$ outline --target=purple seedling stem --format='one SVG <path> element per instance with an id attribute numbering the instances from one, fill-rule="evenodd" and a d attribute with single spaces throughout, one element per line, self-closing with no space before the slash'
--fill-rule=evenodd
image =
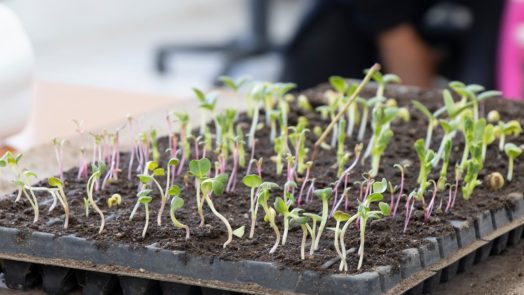
<path id="1" fill-rule="evenodd" d="M 306 203 L 310 203 L 313 195 L 313 193 L 315 189 L 315 178 L 311 179 L 309 188 L 306 195 Z"/>
<path id="2" fill-rule="evenodd" d="M 239 153 L 238 154 L 239 143 L 237 140 L 234 145 L 233 152 L 233 167 L 231 173 L 231 175 L 227 184 L 226 189 L 227 192 L 230 192 L 234 190 L 236 185 L 236 179 L 238 167 Z"/>
<path id="3" fill-rule="evenodd" d="M 88 162 L 85 154 L 85 150 L 82 146 L 80 150 L 81 154 L 81 164 L 80 164 L 77 176 L 78 181 L 79 180 L 88 178 Z"/>
<path id="4" fill-rule="evenodd" d="M 302 184 L 301 187 L 297 201 L 298 206 L 300 206 L 302 202 L 302 198 L 304 190 L 308 181 L 309 181 L 311 170 L 312 165 L 309 165 L 306 170 L 306 173 Z"/>
<path id="5" fill-rule="evenodd" d="M 194 142 L 194 149 L 195 153 L 194 158 L 198 160 L 200 158 L 199 155 L 199 137 L 195 137 L 193 138 Z"/>
<path id="6" fill-rule="evenodd" d="M 257 160 L 255 164 L 256 164 L 257 172 L 260 178 L 262 178 L 262 174 L 263 168 L 262 170 L 263 162 L 263 158 L 259 158 L 261 159 Z"/>
<path id="7" fill-rule="evenodd" d="M 54 139 L 53 141 L 56 159 L 58 164 L 60 179 L 62 181 L 64 181 L 63 168 L 63 159 L 64 157 L 63 148 L 65 141 L 66 140 L 62 140 Z"/>
<path id="8" fill-rule="evenodd" d="M 255 147 L 258 140 L 256 138 L 253 142 L 253 145 L 251 147 L 251 153 L 250 158 L 246 172 L 246 175 L 249 175 L 252 167 L 252 165 L 255 160 L 254 158 L 255 154 Z"/>
<path id="9" fill-rule="evenodd" d="M 395 217 L 400 201 L 401 198 L 403 194 L 404 186 L 405 174 L 404 167 L 400 165 L 395 165 L 395 167 L 399 168 L 399 169 L 401 173 L 401 178 L 400 182 L 399 191 L 396 202 L 394 206 L 392 206 L 392 216 Z"/>
<path id="10" fill-rule="evenodd" d="M 426 208 L 424 214 L 424 219 L 425 223 L 428 223 L 434 208 L 435 200 L 438 190 L 436 181 L 431 180 L 431 181 L 433 184 L 433 194 L 430 202 Z"/>
<path id="11" fill-rule="evenodd" d="M 416 200 L 414 196 L 416 195 L 416 192 L 411 192 L 413 193 L 410 193 L 407 199 L 405 207 L 406 209 L 405 215 L 405 219 L 403 233 L 405 233 L 409 224 L 412 214 L 414 210 L 414 204 Z"/>
<path id="12" fill-rule="evenodd" d="M 128 174 L 127 176 L 128 180 L 131 180 L 132 176 L 132 168 L 136 152 L 137 148 L 135 144 L 131 150 L 130 158 L 128 168 Z"/>

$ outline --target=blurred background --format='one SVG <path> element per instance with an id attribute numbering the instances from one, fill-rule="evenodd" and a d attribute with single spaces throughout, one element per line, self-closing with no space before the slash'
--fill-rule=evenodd
<path id="1" fill-rule="evenodd" d="M 25 28 L 33 45 L 36 58 L 35 79 L 118 89 L 136 92 L 185 95 L 191 93 L 191 86 L 208 86 L 223 66 L 223 54 L 219 52 L 204 54 L 186 52 L 174 55 L 166 61 L 170 71 L 161 76 L 155 69 L 155 54 L 160 47 L 170 45 L 223 45 L 238 37 L 245 37 L 251 28 L 250 0 L 199 0 L 183 1 L 161 0 L 148 1 L 132 0 L 8 0 L 2 2 L 14 11 Z M 268 5 L 270 18 L 267 28 L 273 42 L 283 44 L 293 32 L 310 1 L 306 0 L 277 0 Z M 272 52 L 238 64 L 231 74 L 248 74 L 257 79 L 275 80 L 279 69 L 278 56 Z"/>

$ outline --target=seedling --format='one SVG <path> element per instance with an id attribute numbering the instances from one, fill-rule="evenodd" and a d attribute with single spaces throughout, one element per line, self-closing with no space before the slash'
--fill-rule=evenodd
<path id="1" fill-rule="evenodd" d="M 63 169 L 64 171 L 63 159 L 64 155 L 63 151 L 64 145 L 66 142 L 66 140 L 60 140 L 56 138 L 52 140 L 55 152 L 56 159 L 58 164 L 60 180 L 64 181 Z"/>
<path id="2" fill-rule="evenodd" d="M 438 180 L 438 189 L 442 191 L 443 191 L 445 186 L 446 186 L 447 180 L 449 161 L 449 159 L 451 155 L 451 138 L 447 138 L 445 142 L 444 141 L 444 146 L 442 158 L 442 166 L 440 170 L 440 176 Z"/>
<path id="3" fill-rule="evenodd" d="M 215 111 L 217 102 L 218 94 L 213 92 L 208 94 L 204 94 L 204 92 L 197 88 L 193 88 L 193 91 L 199 103 L 199 106 L 203 111 L 201 115 L 200 136 L 204 134 L 204 129 L 207 124 L 207 114 L 209 111 L 211 119 L 215 117 Z M 220 133 L 220 127 L 216 122 L 215 124 L 217 135 L 217 141 L 221 139 Z M 219 142 L 216 143 L 219 144 Z"/>
<path id="4" fill-rule="evenodd" d="M 362 116 L 360 122 L 359 130 L 358 134 L 357 139 L 360 143 L 364 139 L 369 115 L 369 109 L 374 107 L 376 105 L 385 101 L 385 98 L 382 96 L 378 97 L 374 97 L 370 99 L 357 98 L 357 102 L 358 102 L 362 105 L 363 109 L 362 110 Z"/>
<path id="5" fill-rule="evenodd" d="M 334 245 L 335 249 L 341 260 L 340 266 L 339 267 L 339 271 L 343 271 L 345 267 L 346 261 L 346 260 L 340 248 L 340 243 L 341 243 L 339 239 L 341 231 L 340 227 L 340 223 L 348 221 L 350 219 L 350 215 L 341 211 L 336 211 L 334 214 L 334 218 L 336 222 L 336 224 L 335 228 L 333 228 L 335 234 L 334 239 Z M 356 216 L 353 218 L 356 219 Z"/>
<path id="6" fill-rule="evenodd" d="M 307 224 L 308 218 L 304 216 L 298 216 L 298 214 L 293 216 L 292 215 L 293 221 L 294 223 L 298 224 L 301 228 L 303 233 L 301 242 L 300 253 L 301 260 L 305 260 L 305 246 L 307 239 L 308 233 L 308 229 Z"/>
<path id="7" fill-rule="evenodd" d="M 102 182 L 102 189 L 104 189 L 107 184 L 110 180 L 118 180 L 118 172 L 120 172 L 119 165 L 120 160 L 119 143 L 119 129 L 113 134 L 108 135 L 112 141 L 112 147 L 111 154 L 109 157 L 110 166 Z M 154 146 L 156 150 L 156 142 Z"/>
<path id="8" fill-rule="evenodd" d="M 92 208 L 100 215 L 101 223 L 99 230 L 99 235 L 103 231 L 105 223 L 105 218 L 103 213 L 98 206 L 95 201 L 93 196 L 95 184 L 100 178 L 105 168 L 105 164 L 99 162 L 98 165 L 92 165 L 92 173 L 90 177 L 87 182 L 86 188 L 87 194 L 87 201 L 84 202 L 88 205 L 86 208 L 86 215 L 88 214 L 88 206 L 94 207 Z"/>
<path id="9" fill-rule="evenodd" d="M 512 143 L 506 143 L 504 147 L 504 150 L 509 159 L 508 166 L 507 178 L 508 182 L 511 182 L 513 177 L 513 172 L 514 160 L 522 154 L 522 149 L 514 144 Z"/>
<path id="10" fill-rule="evenodd" d="M 252 147 L 255 138 L 255 134 L 258 124 L 259 118 L 260 106 L 261 102 L 263 102 L 265 97 L 270 94 L 270 90 L 268 85 L 264 83 L 260 83 L 255 85 L 251 91 L 250 97 L 253 101 L 254 105 L 252 113 L 253 115 L 250 130 L 248 134 L 248 147 Z"/>
<path id="11" fill-rule="evenodd" d="M 419 185 L 417 192 L 416 199 L 419 200 L 423 200 L 424 194 L 426 190 L 429 183 L 428 181 L 428 177 L 430 173 L 433 166 L 432 163 L 435 153 L 430 149 L 425 149 L 425 143 L 424 139 L 418 139 L 415 144 L 415 149 L 420 162 L 420 166 L 419 175 L 417 181 Z"/>
<path id="12" fill-rule="evenodd" d="M 140 181 L 143 186 L 142 188 L 152 183 L 153 183 L 159 191 L 161 198 L 161 207 L 158 214 L 157 218 L 157 222 L 159 226 L 161 226 L 162 214 L 164 210 L 168 195 L 166 186 L 166 190 L 165 191 L 155 177 L 165 176 L 166 172 L 164 168 L 158 168 L 158 162 L 154 161 L 150 161 L 146 163 L 146 166 L 142 174 L 137 175 Z M 169 174 L 172 166 L 176 166 L 178 160 L 174 159 L 171 159 L 168 164 L 167 173 Z M 168 174 L 166 185 L 167 187 L 170 183 L 169 178 Z"/>
<path id="13" fill-rule="evenodd" d="M 390 128 L 390 124 L 399 114 L 399 108 L 395 107 L 386 107 L 381 104 L 377 104 L 373 110 L 372 115 L 372 124 L 373 134 L 369 142 L 363 157 L 362 162 L 370 155 L 373 154 L 372 172 L 378 170 L 377 161 L 379 164 L 381 155 L 389 143 L 389 141 L 393 135 L 393 134 Z"/>
<path id="14" fill-rule="evenodd" d="M 145 222 L 142 234 L 142 238 L 145 238 L 146 233 L 148 228 L 149 222 L 149 204 L 152 200 L 152 197 L 145 194 L 143 194 L 138 198 L 137 203 L 139 204 L 143 204 L 145 209 Z"/>
<path id="15" fill-rule="evenodd" d="M 436 126 L 438 122 L 437 117 L 435 114 L 430 112 L 423 104 L 416 100 L 413 100 L 412 102 L 415 108 L 419 110 L 421 112 L 426 116 L 428 120 L 428 124 L 426 137 L 425 142 L 425 149 L 429 149 L 431 145 L 433 130 Z"/>
<path id="16" fill-rule="evenodd" d="M 430 219 L 432 213 L 434 209 L 435 203 L 435 199 L 437 195 L 438 189 L 437 183 L 433 180 L 430 180 L 430 181 L 433 185 L 433 192 L 432 197 L 427 207 L 425 208 L 424 213 L 424 219 L 426 223 L 428 223 Z"/>
<path id="17" fill-rule="evenodd" d="M 184 200 L 179 196 L 181 191 L 180 187 L 176 185 L 174 185 L 170 188 L 169 193 L 172 197 L 170 207 L 170 214 L 171 220 L 173 224 L 176 228 L 184 228 L 186 232 L 186 240 L 188 240 L 190 236 L 190 231 L 188 226 L 178 221 L 175 215 L 175 212 L 180 209 L 184 206 Z"/>
<path id="18" fill-rule="evenodd" d="M 478 155 L 478 161 L 482 162 L 482 146 L 483 142 L 484 130 L 486 126 L 486 119 L 482 118 L 474 122 L 472 118 L 466 115 L 464 119 L 463 134 L 464 132 L 465 145 L 462 158 L 460 165 L 461 169 L 464 169 L 470 153 L 473 157 L 472 147 L 477 145 L 480 149 L 480 153 Z"/>
<path id="19" fill-rule="evenodd" d="M 506 136 L 513 135 L 513 136 L 517 136 L 521 134 L 522 133 L 522 129 L 520 124 L 519 121 L 513 120 L 512 120 L 505 123 L 501 121 L 499 122 L 498 127 L 499 143 L 499 150 L 502 151 L 504 150 L 505 140 Z"/>
<path id="20" fill-rule="evenodd" d="M 341 250 L 343 259 L 340 261 L 344 263 L 344 271 L 348 270 L 346 259 L 346 249 L 344 241 L 345 234 L 350 224 L 358 217 L 360 228 L 360 245 L 358 250 L 359 260 L 357 268 L 359 270 L 362 266 L 364 257 L 365 235 L 366 226 L 369 219 L 380 219 L 381 216 L 390 216 L 391 212 L 391 209 L 387 203 L 381 202 L 383 199 L 383 195 L 378 192 L 374 192 L 365 198 L 365 200 L 358 205 L 357 213 L 348 219 L 342 228 L 339 239 L 340 239 Z M 379 206 L 379 210 L 371 210 L 371 205 L 376 202 L 379 202 Z M 378 186 L 376 191 L 380 191 L 381 190 Z"/>
<path id="21" fill-rule="evenodd" d="M 400 201 L 403 195 L 404 189 L 405 175 L 405 171 L 407 167 L 399 164 L 395 164 L 394 167 L 398 168 L 400 170 L 401 176 L 398 195 L 397 195 L 395 204 L 392 207 L 392 216 L 395 217 Z"/>
<path id="22" fill-rule="evenodd" d="M 415 208 L 414 206 L 416 199 L 417 192 L 415 190 L 408 195 L 405 205 L 405 216 L 403 232 L 404 233 L 406 232 L 412 215 Z"/>
<path id="23" fill-rule="evenodd" d="M 282 245 L 285 245 L 289 228 L 289 220 L 292 218 L 298 218 L 298 213 L 303 210 L 302 209 L 296 208 L 290 211 L 289 209 L 290 205 L 283 199 L 279 197 L 278 196 L 275 200 L 274 205 L 275 210 L 282 215 L 283 215 L 283 219 L 284 229 L 282 237 Z"/>
<path id="24" fill-rule="evenodd" d="M 303 95 L 299 95 L 297 98 L 297 106 L 302 110 L 305 112 L 311 112 L 313 111 L 313 107 L 311 105 L 307 96 Z"/>
<path id="25" fill-rule="evenodd" d="M 189 137 L 190 133 L 189 116 L 187 113 L 175 113 L 175 115 L 179 121 L 180 125 L 180 139 L 179 144 L 182 151 L 182 155 L 180 161 L 179 167 L 177 171 L 177 175 L 181 175 L 184 167 L 185 161 L 189 158 L 190 150 Z"/>
<path id="26" fill-rule="evenodd" d="M 322 235 L 324 229 L 326 225 L 329 213 L 328 210 L 329 207 L 328 202 L 329 200 L 332 196 L 333 192 L 331 188 L 326 188 L 322 189 L 319 189 L 314 191 L 315 196 L 317 196 L 322 202 L 322 217 L 321 222 L 319 226 L 318 231 L 316 235 L 316 239 L 314 242 L 314 249 L 317 250 L 319 246 L 320 239 Z"/>
<path id="27" fill-rule="evenodd" d="M 462 191 L 464 199 L 468 200 L 471 196 L 475 187 L 482 183 L 478 180 L 478 174 L 483 167 L 483 163 L 481 157 L 481 146 L 478 144 L 476 144 L 471 147 L 471 152 L 472 158 L 466 161 L 465 165 L 467 169 L 466 175 L 464 179 L 464 186 L 462 187 Z"/>
<path id="28" fill-rule="evenodd" d="M 203 158 L 199 160 L 191 160 L 189 164 L 189 171 L 195 178 L 196 199 L 197 203 L 197 210 L 200 217 L 200 226 L 203 226 L 205 222 L 205 218 L 203 212 L 203 208 L 204 200 L 200 197 L 201 186 L 202 182 L 206 179 L 211 168 L 211 162 L 207 158 Z"/>
<path id="29" fill-rule="evenodd" d="M 371 152 L 372 158 L 372 167 L 370 171 L 371 177 L 375 177 L 378 173 L 380 165 L 380 161 L 382 156 L 394 135 L 392 130 L 388 128 L 383 132 L 380 133 L 378 137 L 374 142 Z"/>
<path id="30" fill-rule="evenodd" d="M 64 229 L 67 229 L 68 227 L 70 211 L 67 198 L 65 193 L 64 190 L 64 183 L 59 179 L 55 177 L 50 177 L 48 180 L 49 185 L 52 187 L 56 188 L 57 192 L 50 191 L 52 192 L 52 193 L 56 195 L 56 196 L 60 202 L 64 210 L 65 217 L 64 224 Z"/>
<path id="31" fill-rule="evenodd" d="M 321 218 L 319 215 L 305 212 L 303 215 L 311 219 L 312 223 L 311 227 L 310 225 L 306 223 L 306 226 L 308 230 L 311 237 L 311 242 L 309 255 L 311 256 L 313 255 L 315 250 L 314 243 L 316 239 L 316 234 L 317 222 L 321 222 Z"/>
<path id="32" fill-rule="evenodd" d="M 251 224 L 249 238 L 252 239 L 254 235 L 255 228 L 256 222 L 257 217 L 258 205 L 255 200 L 255 192 L 258 187 L 262 184 L 262 179 L 257 175 L 248 175 L 243 178 L 243 182 L 244 184 L 245 185 L 251 189 L 250 196 L 250 206 L 251 220 Z"/>
<path id="33" fill-rule="evenodd" d="M 484 128 L 484 132 L 482 138 L 482 160 L 484 161 L 486 157 L 487 147 L 495 141 L 496 137 L 495 131 L 495 127 L 491 124 L 489 124 Z"/>
<path id="34" fill-rule="evenodd" d="M 211 196 L 213 194 L 216 196 L 221 196 L 224 191 L 228 176 L 227 174 L 221 174 L 213 178 L 209 178 L 204 180 L 201 184 L 201 188 L 203 196 L 203 199 L 211 210 L 213 214 L 219 218 L 223 222 L 227 229 L 228 233 L 228 237 L 223 246 L 224 249 L 232 241 L 233 231 L 230 224 L 228 220 L 216 210 L 212 201 Z"/>
<path id="35" fill-rule="evenodd" d="M 496 96 L 500 96 L 501 92 L 497 91 L 484 91 L 484 87 L 480 85 L 475 84 L 465 85 L 463 82 L 453 81 L 448 84 L 457 94 L 461 95 L 461 101 L 462 105 L 466 105 L 467 101 L 471 104 L 473 111 L 473 117 L 475 121 L 479 119 L 479 111 L 478 104 L 484 100 Z"/>
<path id="36" fill-rule="evenodd" d="M 264 220 L 269 223 L 271 227 L 275 233 L 275 242 L 273 246 L 269 252 L 271 254 L 275 252 L 279 245 L 281 236 L 277 225 L 275 221 L 276 215 L 276 210 L 271 207 L 269 207 L 267 203 L 269 199 L 270 195 L 270 190 L 274 187 L 278 187 L 278 185 L 271 183 L 264 183 L 261 185 L 261 189 L 258 195 L 258 203 L 263 209 L 265 213 Z"/>

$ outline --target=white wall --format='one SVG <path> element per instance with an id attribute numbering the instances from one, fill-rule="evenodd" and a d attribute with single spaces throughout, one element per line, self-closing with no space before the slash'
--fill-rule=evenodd
<path id="1" fill-rule="evenodd" d="M 245 5 L 246 1 L 240 0 L 8 0 L 3 2 L 12 8 L 19 17 L 26 28 L 32 41 L 37 49 L 58 46 L 65 41 L 73 41 L 84 38 L 90 35 L 104 33 L 109 34 L 135 26 L 140 26 L 166 19 L 176 19 L 187 14 L 198 14 L 198 10 L 205 6 L 209 9 L 215 7 L 219 9 L 231 5 Z"/>

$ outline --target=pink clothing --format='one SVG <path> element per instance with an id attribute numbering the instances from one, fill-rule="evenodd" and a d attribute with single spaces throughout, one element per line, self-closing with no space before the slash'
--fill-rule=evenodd
<path id="1" fill-rule="evenodd" d="M 502 20 L 500 44 L 498 56 L 498 88 L 502 91 L 504 96 L 514 100 L 519 100 L 524 99 L 524 0 L 507 0 L 506 6 Z"/>

